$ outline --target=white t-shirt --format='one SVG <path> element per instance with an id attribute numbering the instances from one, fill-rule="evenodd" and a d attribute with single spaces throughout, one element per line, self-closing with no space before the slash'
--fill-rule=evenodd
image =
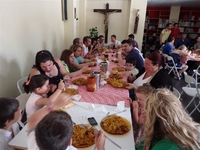
<path id="1" fill-rule="evenodd" d="M 149 82 L 152 77 L 153 76 L 147 77 L 149 78 L 143 79 L 143 78 L 146 72 L 143 73 L 143 74 L 136 79 L 133 83 L 136 87 L 142 86 L 144 83 L 149 83 Z"/>
<path id="2" fill-rule="evenodd" d="M 8 131 L 9 130 L 0 129 L 0 150 L 14 150 L 8 146 L 8 143 L 12 140 L 13 136 L 12 138 L 12 132 Z M 19 128 L 18 123 L 14 123 L 12 126 L 12 129 L 15 137 L 18 133 L 19 131 Z"/>
<path id="3" fill-rule="evenodd" d="M 88 47 L 85 46 L 85 44 L 83 44 L 84 52 L 84 57 L 88 52 Z"/>
<path id="4" fill-rule="evenodd" d="M 35 112 L 43 107 L 44 106 L 36 106 L 35 104 L 38 99 L 44 97 L 42 96 L 37 94 L 33 92 L 32 92 L 26 104 L 26 107 L 27 119 Z"/>
<path id="5" fill-rule="evenodd" d="M 116 39 L 115 43 L 111 42 L 108 43 L 109 46 L 113 46 L 111 45 L 115 44 L 115 48 L 117 48 L 120 44 L 121 46 L 121 42 L 117 40 Z"/>
<path id="6" fill-rule="evenodd" d="M 35 136 L 35 131 L 33 130 L 34 131 L 30 132 L 27 139 L 29 140 L 27 140 L 28 142 L 28 150 L 39 150 L 39 149 L 36 143 Z M 78 150 L 76 148 L 72 146 L 68 146 L 66 150 Z"/>

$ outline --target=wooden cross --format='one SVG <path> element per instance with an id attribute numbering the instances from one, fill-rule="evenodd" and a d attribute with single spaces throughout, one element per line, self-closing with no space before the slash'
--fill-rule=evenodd
<path id="1" fill-rule="evenodd" d="M 105 15 L 104 26 L 105 24 L 105 41 L 107 44 L 108 34 L 108 27 L 109 19 L 109 15 L 112 13 L 122 12 L 122 10 L 120 9 L 109 9 L 109 5 L 107 2 L 106 7 L 106 9 L 94 9 L 94 12 L 97 12 Z"/>

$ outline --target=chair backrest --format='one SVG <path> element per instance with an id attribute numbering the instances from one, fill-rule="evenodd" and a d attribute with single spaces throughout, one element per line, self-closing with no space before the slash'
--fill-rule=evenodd
<path id="1" fill-rule="evenodd" d="M 15 98 L 19 101 L 19 107 L 23 112 L 26 106 L 27 101 L 30 96 L 30 92 L 29 94 L 24 94 L 26 93 L 22 94 Z"/>
<path id="2" fill-rule="evenodd" d="M 22 94 L 15 98 L 19 101 L 19 107 L 22 111 L 22 116 L 24 116 L 25 115 L 24 111 L 25 113 L 25 109 L 27 101 L 30 96 L 30 92 L 29 94 L 24 94 L 26 93 Z M 25 120 L 24 124 L 21 120 L 17 122 L 19 123 L 19 125 L 23 128 L 25 123 L 27 122 Z"/>
<path id="3" fill-rule="evenodd" d="M 26 82 L 28 78 L 29 77 L 25 77 L 17 81 L 17 86 L 18 90 L 20 93 L 21 94 L 25 93 L 23 86 L 24 82 Z"/>
<path id="4" fill-rule="evenodd" d="M 181 95 L 179 91 L 175 88 L 173 86 L 173 93 L 176 97 L 180 99 Z"/>
<path id="5" fill-rule="evenodd" d="M 185 82 L 189 84 L 192 83 L 194 83 L 196 86 L 196 81 L 194 77 L 190 76 L 185 72 L 184 71 Z"/>

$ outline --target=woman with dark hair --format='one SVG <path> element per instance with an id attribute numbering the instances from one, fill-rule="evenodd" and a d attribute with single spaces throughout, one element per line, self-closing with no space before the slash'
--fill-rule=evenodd
<path id="1" fill-rule="evenodd" d="M 153 52 L 146 56 L 145 60 L 144 67 L 135 77 L 135 79 L 133 83 L 128 83 L 130 84 L 126 87 L 130 90 L 135 89 L 139 86 L 141 86 L 145 83 L 149 83 L 152 87 L 157 88 L 167 88 L 171 90 L 173 89 L 172 82 L 171 78 L 166 71 L 165 69 L 164 71 L 165 60 L 164 56 L 161 55 L 157 52 Z M 134 101 L 136 98 L 134 92 L 129 92 L 132 93 L 130 96 Z"/>
<path id="2" fill-rule="evenodd" d="M 47 75 L 49 78 L 50 90 L 51 91 L 47 94 L 50 95 L 57 89 L 58 83 L 66 77 L 67 78 L 69 78 L 69 75 L 66 70 L 59 58 L 54 58 L 51 53 L 47 50 L 42 50 L 38 52 L 37 53 L 35 59 L 35 64 L 32 68 L 30 72 L 29 79 L 29 80 L 24 84 L 29 85 L 30 80 L 32 76 L 36 75 L 41 74 Z"/>
<path id="3" fill-rule="evenodd" d="M 82 73 L 88 69 L 88 68 L 89 67 L 85 66 L 79 70 L 74 72 L 73 73 L 74 69 L 72 64 L 74 61 L 74 54 L 71 50 L 65 49 L 62 53 L 60 59 L 62 62 L 67 72 L 69 73 L 70 77 L 73 77 L 78 75 Z"/>

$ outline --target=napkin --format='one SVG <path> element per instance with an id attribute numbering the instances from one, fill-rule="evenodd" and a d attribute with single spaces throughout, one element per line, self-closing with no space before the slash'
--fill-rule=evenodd
<path id="1" fill-rule="evenodd" d="M 125 108 L 125 101 L 119 101 L 117 104 L 117 109 L 115 110 L 119 111 L 123 111 Z"/>
<path id="2" fill-rule="evenodd" d="M 77 94 L 72 96 L 72 100 L 80 101 L 79 100 L 81 99 L 81 95 Z"/>
<path id="3" fill-rule="evenodd" d="M 95 106 L 94 104 L 90 104 L 88 108 L 93 110 L 93 111 L 107 114 L 108 112 L 108 110 L 103 106 Z"/>
<path id="4" fill-rule="evenodd" d="M 106 73 L 106 79 L 109 78 L 110 72 L 108 70 Z"/>
<path id="5" fill-rule="evenodd" d="M 103 79 L 101 79 L 100 84 L 101 85 L 103 86 L 108 83 Z"/>

